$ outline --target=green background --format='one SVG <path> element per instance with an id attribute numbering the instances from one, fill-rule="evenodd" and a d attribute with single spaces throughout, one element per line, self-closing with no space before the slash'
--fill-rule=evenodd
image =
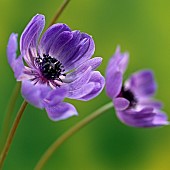
<path id="1" fill-rule="evenodd" d="M 109 59 L 115 51 L 117 44 L 121 45 L 122 51 L 129 51 L 130 55 L 130 62 L 125 77 L 128 77 L 131 73 L 140 69 L 147 68 L 153 69 L 158 83 L 158 89 L 156 97 L 164 102 L 164 110 L 168 115 L 170 110 L 169 99 L 170 93 L 169 89 L 170 85 L 170 59 L 170 0 L 106 0 L 72 0 L 71 2 L 58 21 L 68 24 L 73 30 L 77 29 L 92 35 L 96 44 L 96 49 L 95 56 L 103 56 L 103 63 L 98 69 L 104 74 Z M 170 127 L 147 129 L 134 128 L 126 126 L 119 121 L 115 115 L 113 108 L 90 124 L 64 143 L 52 156 L 45 166 L 44 170 L 140 170 L 170 170 Z M 110 101 L 103 91 L 98 97 L 88 102 L 83 102 L 72 100 L 68 100 L 75 105 L 79 113 L 79 117 L 75 117 L 59 122 L 53 122 L 48 119 L 46 112 L 29 105 L 24 114 L 4 165 L 4 170 L 32 170 L 41 155 L 55 139 L 56 139 L 66 130 L 96 109 Z M 6 55 L 6 47 L 9 36 L 12 32 L 16 32 L 20 35 L 27 24 L 36 13 L 41 13 L 45 15 L 47 24 L 50 22 L 55 12 L 62 2 L 61 0 L 31 0 L 27 1 L 19 0 L 0 0 L 0 93 L 0 125 L 2 125 L 7 104 L 13 89 L 16 83 L 12 72 L 7 62 Z M 14 117 L 23 100 L 21 96 L 19 96 L 13 117 Z"/>

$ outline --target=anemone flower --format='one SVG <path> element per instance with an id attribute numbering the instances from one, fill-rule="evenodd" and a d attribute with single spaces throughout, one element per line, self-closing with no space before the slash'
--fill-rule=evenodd
<path id="1" fill-rule="evenodd" d="M 99 71 L 94 71 L 102 63 L 102 58 L 99 57 L 91 58 L 95 50 L 95 45 L 92 37 L 85 33 L 81 33 L 80 31 L 72 31 L 66 24 L 60 23 L 50 26 L 40 38 L 43 29 L 45 24 L 45 18 L 42 14 L 37 14 L 30 21 L 23 32 L 20 38 L 20 54 L 17 58 L 17 34 L 13 33 L 10 36 L 7 49 L 8 62 L 14 72 L 16 80 L 22 82 L 22 95 L 26 101 L 39 108 L 45 108 L 50 119 L 56 121 L 68 118 L 69 117 L 78 114 L 75 108 L 72 104 L 62 101 L 66 98 L 87 101 L 92 99 L 98 95 L 102 90 L 105 83 L 104 78 Z"/>
<path id="2" fill-rule="evenodd" d="M 166 114 L 161 110 L 162 106 L 161 102 L 153 100 L 153 96 L 156 91 L 156 83 L 154 79 L 153 72 L 150 70 L 141 70 L 131 75 L 128 80 L 123 83 L 123 75 L 125 71 L 128 64 L 129 57 L 128 53 L 120 53 L 120 47 L 118 47 L 115 53 L 109 62 L 106 72 L 106 92 L 108 96 L 112 99 L 116 112 L 117 117 L 124 123 L 130 126 L 139 127 L 152 127 L 165 125 L 169 124 Z"/>

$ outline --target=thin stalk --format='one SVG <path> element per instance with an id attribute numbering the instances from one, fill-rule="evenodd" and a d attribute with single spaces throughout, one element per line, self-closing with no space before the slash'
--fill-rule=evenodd
<path id="1" fill-rule="evenodd" d="M 35 170 L 41 170 L 44 165 L 48 160 L 53 153 L 57 150 L 59 146 L 63 144 L 66 140 L 77 132 L 84 127 L 89 123 L 93 121 L 94 119 L 98 117 L 107 110 L 113 107 L 113 103 L 109 103 L 105 105 L 98 109 L 76 124 L 62 135 L 48 148 L 41 158 L 37 164 L 35 168 Z"/>
<path id="2" fill-rule="evenodd" d="M 24 111 L 28 103 L 25 101 L 24 100 L 18 112 L 13 124 L 9 134 L 5 145 L 3 151 L 0 156 L 0 170 L 2 169 L 3 165 L 4 162 L 7 155 L 12 141 L 15 133 L 20 121 Z"/>
<path id="3" fill-rule="evenodd" d="M 71 0 L 64 0 L 64 1 L 59 8 L 51 21 L 48 27 L 49 27 L 54 24 L 55 24 L 55 23 L 58 19 L 59 17 L 62 13 L 70 1 Z"/>
<path id="4" fill-rule="evenodd" d="M 6 111 L 4 122 L 2 126 L 2 133 L 0 137 L 0 154 L 2 151 L 2 149 L 4 145 L 6 139 L 9 131 L 10 122 L 12 117 L 12 113 L 15 105 L 16 103 L 17 98 L 20 90 L 20 83 L 17 83 L 15 88 L 14 89 L 12 94 L 7 108 L 7 113 Z M 55 15 L 50 23 L 48 27 L 54 24 L 62 13 L 70 1 L 71 0 L 65 0 L 58 10 L 57 11 Z"/>
<path id="5" fill-rule="evenodd" d="M 27 104 L 27 103 L 28 102 L 24 101 L 20 109 L 12 127 L 3 151 L 2 150 L 2 148 L 4 144 L 4 142 L 6 138 L 9 131 L 10 119 L 11 121 L 12 114 L 16 101 L 17 97 L 19 93 L 20 87 L 20 83 L 17 83 L 17 84 L 14 90 L 13 91 L 12 95 L 10 99 L 9 104 L 7 108 L 8 109 L 6 114 L 4 122 L 2 128 L 2 135 L 0 139 L 0 152 L 1 153 L 0 159 L 0 168 L 1 170 L 4 161 L 9 149 L 11 143 L 15 132 L 21 117 L 23 112 L 24 111 Z M 71 0 L 65 0 L 58 10 L 57 11 L 55 15 L 50 23 L 48 27 L 54 24 L 62 13 L 70 1 Z M 2 151 L 2 154 L 1 152 Z"/>
<path id="6" fill-rule="evenodd" d="M 7 111 L 6 110 L 4 121 L 2 125 L 0 140 L 0 154 L 2 151 L 2 149 L 4 145 L 6 139 L 9 132 L 11 119 L 12 118 L 12 114 L 14 109 L 14 107 L 16 103 L 17 98 L 20 90 L 20 83 L 18 82 L 13 90 L 13 91 L 8 104 Z"/>

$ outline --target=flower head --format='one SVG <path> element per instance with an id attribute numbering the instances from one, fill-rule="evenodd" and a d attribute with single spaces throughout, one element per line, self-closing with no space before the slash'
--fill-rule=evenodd
<path id="1" fill-rule="evenodd" d="M 124 123 L 130 126 L 139 127 L 152 127 L 165 125 L 169 124 L 166 114 L 161 111 L 162 105 L 160 102 L 156 101 L 152 98 L 156 90 L 156 85 L 153 74 L 152 70 L 142 70 L 131 75 L 128 80 L 123 83 L 123 75 L 126 69 L 128 62 L 129 57 L 128 53 L 123 53 L 125 54 L 120 53 L 120 48 L 118 47 L 114 55 L 110 60 L 106 72 L 106 92 L 108 96 L 112 99 L 118 118 Z"/>
<path id="2" fill-rule="evenodd" d="M 99 57 L 91 58 L 95 50 L 95 46 L 92 37 L 85 33 L 81 33 L 80 31 L 73 31 L 65 24 L 60 23 L 53 25 L 47 29 L 40 39 L 40 36 L 45 24 L 45 17 L 37 13 L 28 24 L 22 34 L 20 40 L 20 55 L 18 58 L 16 53 L 17 49 L 17 34 L 12 33 L 9 39 L 7 50 L 8 61 L 14 72 L 15 76 L 18 81 L 22 81 L 22 94 L 25 99 L 36 107 L 45 108 L 49 117 L 53 120 L 59 120 L 67 118 L 73 115 L 77 115 L 77 112 L 73 105 L 63 102 L 64 98 L 68 98 L 87 101 L 97 96 L 102 90 L 105 84 L 103 76 L 99 72 L 94 70 L 102 63 L 102 58 Z"/>

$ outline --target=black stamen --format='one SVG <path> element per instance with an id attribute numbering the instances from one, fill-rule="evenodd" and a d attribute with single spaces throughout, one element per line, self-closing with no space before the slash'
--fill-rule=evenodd
<path id="1" fill-rule="evenodd" d="M 130 103 L 130 107 L 134 107 L 137 103 L 137 100 L 132 92 L 133 91 L 127 90 L 125 89 L 123 85 L 120 93 L 118 96 L 119 97 L 123 97 L 127 99 Z"/>
<path id="2" fill-rule="evenodd" d="M 54 58 L 48 55 L 43 54 L 43 58 L 42 59 L 39 55 L 39 57 L 35 59 L 36 64 L 37 63 L 40 70 L 42 74 L 46 79 L 51 80 L 58 80 L 62 82 L 63 81 L 59 78 L 62 74 L 64 76 L 66 75 L 61 73 L 65 71 L 64 68 L 64 67 L 61 62 Z"/>

